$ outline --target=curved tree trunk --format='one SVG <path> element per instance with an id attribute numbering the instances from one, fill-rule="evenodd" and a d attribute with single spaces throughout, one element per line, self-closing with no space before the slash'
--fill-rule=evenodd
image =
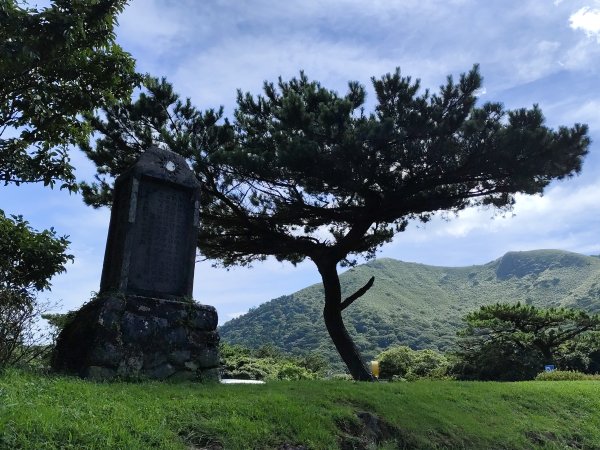
<path id="1" fill-rule="evenodd" d="M 323 314 L 326 327 L 333 342 L 337 350 L 353 378 L 360 381 L 373 381 L 375 380 L 363 361 L 357 348 L 347 330 L 344 324 L 342 316 L 342 308 L 341 288 L 336 266 L 336 263 L 316 263 L 322 278 L 325 294 L 325 304 Z"/>

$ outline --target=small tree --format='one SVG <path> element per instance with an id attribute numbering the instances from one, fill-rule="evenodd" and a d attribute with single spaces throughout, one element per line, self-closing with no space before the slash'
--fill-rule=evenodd
<path id="1" fill-rule="evenodd" d="M 466 316 L 467 327 L 459 333 L 460 357 L 461 361 L 459 371 L 468 377 L 487 379 L 503 379 L 508 380 L 532 378 L 542 370 L 544 364 L 556 364 L 565 369 L 571 369 L 577 364 L 578 369 L 589 362 L 583 354 L 575 355 L 573 351 L 576 347 L 581 354 L 581 343 L 590 341 L 594 331 L 600 330 L 600 316 L 565 308 L 542 309 L 519 304 L 498 304 L 482 307 Z M 588 353 L 595 351 L 596 347 L 588 347 Z"/>
<path id="2" fill-rule="evenodd" d="M 98 183 L 84 186 L 85 201 L 96 206 L 110 203 L 111 178 L 121 173 L 154 140 L 187 157 L 203 186 L 202 219 L 198 245 L 204 255 L 225 265 L 246 264 L 272 256 L 295 264 L 307 258 L 315 263 L 324 285 L 324 321 L 334 344 L 353 377 L 361 381 L 373 379 L 343 323 L 342 312 L 371 287 L 373 279 L 343 299 L 337 265 L 355 264 L 357 255 L 373 258 L 378 248 L 413 221 L 428 222 L 435 213 L 456 212 L 471 206 L 489 206 L 504 210 L 512 208 L 515 193 L 538 194 L 553 180 L 565 178 L 579 171 L 589 144 L 586 125 L 559 128 L 556 132 L 546 127 L 539 107 L 507 111 L 497 102 L 476 107 L 476 93 L 482 84 L 477 65 L 469 73 L 461 75 L 457 83 L 450 76 L 438 94 L 420 93 L 420 82 L 401 75 L 399 70 L 372 81 L 377 96 L 374 113 L 364 113 L 365 87 L 351 81 L 346 95 L 340 95 L 301 74 L 299 78 L 264 84 L 264 95 L 256 97 L 238 92 L 234 123 L 217 124 L 223 110 L 198 113 L 189 100 L 181 102 L 166 81 L 150 80 L 138 101 L 105 110 L 105 118 L 97 117 L 92 123 L 103 136 L 93 147 L 83 149 L 98 168 Z"/>
<path id="3" fill-rule="evenodd" d="M 74 189 L 76 185 L 67 150 L 68 145 L 88 138 L 91 130 L 80 114 L 110 103 L 121 97 L 128 96 L 136 80 L 133 59 L 115 43 L 113 31 L 117 15 L 124 7 L 126 0 L 54 0 L 50 7 L 39 10 L 22 6 L 26 2 L 3 0 L 0 4 L 0 97 L 0 180 L 9 183 L 42 182 L 46 185 L 52 185 L 58 180 L 62 180 L 67 188 Z"/>
<path id="4" fill-rule="evenodd" d="M 0 368 L 20 362 L 25 362 L 37 356 L 42 349 L 38 346 L 44 338 L 36 327 L 36 322 L 49 305 L 36 301 L 36 293 L 50 288 L 49 278 L 64 271 L 66 262 L 73 257 L 65 253 L 68 242 L 65 237 L 57 237 L 53 230 L 46 230 L 42 232 L 36 232 L 19 216 L 7 217 L 0 210 L 0 255 L 4 255 L 0 259 Z"/>
<path id="5" fill-rule="evenodd" d="M 448 361 L 444 355 L 436 351 L 430 349 L 420 350 L 413 350 L 406 346 L 394 346 L 384 351 L 376 357 L 380 365 L 380 378 L 385 379 L 389 379 L 396 377 L 411 379 L 429 377 L 441 377 L 445 375 L 449 365 Z"/>
<path id="6" fill-rule="evenodd" d="M 84 117 L 96 108 L 114 103 L 121 97 L 128 97 L 139 78 L 134 72 L 134 60 L 115 43 L 114 27 L 117 15 L 123 8 L 127 0 L 54 0 L 49 7 L 40 10 L 28 7 L 26 1 L 0 0 L 0 141 L 0 180 L 5 184 L 39 182 L 51 186 L 62 180 L 62 186 L 74 191 L 77 187 L 67 151 L 68 145 L 88 140 L 92 129 Z M 73 257 L 65 253 L 68 241 L 56 235 L 52 229 L 39 232 L 33 231 L 21 217 L 7 218 L 0 210 L 0 366 L 29 359 L 39 336 L 35 331 L 36 322 L 49 305 L 35 299 L 35 293 L 50 288 L 49 279 L 55 274 L 64 271 L 64 263 Z"/>

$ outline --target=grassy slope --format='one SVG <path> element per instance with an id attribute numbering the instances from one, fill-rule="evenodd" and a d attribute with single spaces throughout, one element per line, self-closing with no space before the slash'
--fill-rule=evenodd
<path id="1" fill-rule="evenodd" d="M 600 448 L 600 382 L 551 382 L 489 383 L 437 381 L 406 383 L 359 384 L 340 381 L 280 382 L 261 386 L 140 383 L 96 384 L 68 378 L 50 378 L 10 372 L 0 377 L 0 449 L 183 449 L 187 448 L 264 449 L 278 448 L 281 444 L 302 444 L 311 449 L 337 449 L 343 441 L 359 444 L 361 431 L 356 411 L 367 411 L 374 413 L 395 429 L 388 437 L 392 441 L 378 448 L 502 448 L 506 449 L 559 448 Z"/>
<path id="2" fill-rule="evenodd" d="M 542 307 L 561 306 L 577 307 L 596 312 L 600 312 L 600 259 L 568 252 L 552 250 L 540 250 L 527 252 L 511 252 L 499 259 L 484 265 L 454 268 L 430 266 L 387 259 L 380 259 L 347 271 L 341 277 L 342 288 L 345 295 L 349 295 L 364 284 L 373 274 L 376 278 L 374 287 L 345 312 L 347 326 L 365 356 L 369 359 L 390 345 L 402 344 L 417 348 L 435 348 L 448 351 L 454 341 L 457 329 L 461 328 L 464 315 L 484 304 L 499 302 L 520 302 Z M 322 321 L 322 286 L 318 284 L 266 303 L 245 315 L 228 322 L 220 330 L 223 341 L 256 347 L 270 342 L 288 352 L 321 351 L 335 361 L 339 359 L 330 343 Z"/>

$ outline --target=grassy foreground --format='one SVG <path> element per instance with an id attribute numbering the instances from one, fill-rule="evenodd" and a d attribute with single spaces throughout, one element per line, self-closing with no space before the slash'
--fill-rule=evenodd
<path id="1" fill-rule="evenodd" d="M 42 376 L 10 371 L 0 375 L 0 449 L 7 449 L 271 449 L 470 448 L 475 449 L 600 448 L 600 383 L 592 381 L 493 383 L 438 381 L 369 384 L 344 381 L 275 382 L 264 385 L 204 385 L 189 383 L 93 383 L 71 378 Z"/>

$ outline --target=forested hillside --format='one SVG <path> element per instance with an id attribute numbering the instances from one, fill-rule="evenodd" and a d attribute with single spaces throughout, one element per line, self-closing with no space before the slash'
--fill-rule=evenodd
<path id="1" fill-rule="evenodd" d="M 375 276 L 375 285 L 344 312 L 348 329 L 366 358 L 371 358 L 390 345 L 408 345 L 416 349 L 431 348 L 446 351 L 452 348 L 457 330 L 463 326 L 462 319 L 466 314 L 482 305 L 500 302 L 520 302 L 540 307 L 567 306 L 600 313 L 600 258 L 556 250 L 537 250 L 524 252 L 509 252 L 502 257 L 485 265 L 462 267 L 438 267 L 387 259 L 379 259 L 351 269 L 341 275 L 342 291 L 348 295 L 361 287 L 371 276 Z M 224 342 L 256 347 L 269 343 L 287 352 L 300 353 L 315 350 L 327 355 L 334 364 L 339 358 L 331 343 L 322 320 L 323 294 L 321 285 L 317 284 L 270 301 L 240 317 L 229 321 L 220 328 L 220 335 Z"/>

